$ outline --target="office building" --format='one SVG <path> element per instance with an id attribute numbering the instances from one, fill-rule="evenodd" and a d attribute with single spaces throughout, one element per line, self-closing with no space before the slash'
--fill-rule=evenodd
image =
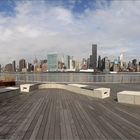
<path id="1" fill-rule="evenodd" d="M 34 67 L 33 64 L 29 63 L 28 62 L 27 68 L 28 72 L 33 72 L 34 71 Z"/>
<path id="2" fill-rule="evenodd" d="M 102 63 L 101 56 L 99 56 L 98 59 L 98 69 L 101 70 L 102 70 Z"/>
<path id="3" fill-rule="evenodd" d="M 87 60 L 86 58 L 83 58 L 81 64 L 81 69 L 86 70 L 88 69 Z"/>
<path id="4" fill-rule="evenodd" d="M 20 61 L 19 59 L 19 72 L 21 72 L 23 71 L 21 70 L 26 68 L 26 63 L 25 59 L 21 59 Z"/>
<path id="5" fill-rule="evenodd" d="M 70 64 L 69 63 L 71 62 L 68 62 L 69 58 L 69 56 L 67 55 L 55 53 L 51 54 L 48 54 L 47 57 L 48 67 L 48 71 L 61 71 L 68 68 Z"/>
<path id="6" fill-rule="evenodd" d="M 48 71 L 47 60 L 45 59 L 46 60 L 42 60 L 41 63 L 41 68 L 42 72 L 47 72 Z"/>
<path id="7" fill-rule="evenodd" d="M 96 69 L 97 67 L 97 44 L 92 44 L 92 55 L 90 55 L 90 68 L 92 69 Z"/>
<path id="8" fill-rule="evenodd" d="M 120 64 L 121 69 L 123 67 L 124 57 L 123 53 L 121 53 L 119 58 Z"/>
<path id="9" fill-rule="evenodd" d="M 12 63 L 12 71 L 15 72 L 16 72 L 16 63 L 15 59 Z"/>
<path id="10" fill-rule="evenodd" d="M 7 64 L 6 63 L 5 70 L 3 71 L 8 72 L 13 72 L 12 65 L 11 63 Z"/>
<path id="11" fill-rule="evenodd" d="M 102 60 L 102 67 L 104 72 L 109 72 L 110 70 L 110 62 L 108 58 L 109 57 L 104 57 Z"/>

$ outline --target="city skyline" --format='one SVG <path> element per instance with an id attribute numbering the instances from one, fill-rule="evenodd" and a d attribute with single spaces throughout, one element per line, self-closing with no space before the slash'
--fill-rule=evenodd
<path id="1" fill-rule="evenodd" d="M 140 1 L 120 1 L 102 0 L 100 1 L 96 0 L 90 1 L 92 0 L 83 1 L 85 0 L 41 0 L 37 1 L 31 0 L 30 1 L 24 0 L 19 1 L 17 0 L 5 0 L 0 2 L 0 32 L 1 36 L 0 41 L 0 64 L 5 64 L 14 60 L 18 60 L 21 58 L 25 58 L 28 60 L 32 60 L 36 56 L 40 59 L 46 58 L 48 52 L 49 53 L 55 51 L 59 53 L 65 53 L 73 56 L 79 58 L 88 58 L 91 51 L 91 44 L 98 44 L 98 54 L 104 57 L 107 56 L 111 59 L 116 58 L 120 55 L 121 52 L 124 52 L 126 60 L 131 60 L 135 58 L 140 61 L 139 53 L 140 49 L 139 45 L 140 43 L 139 37 L 140 35 L 140 21 L 139 17 L 140 13 Z"/>

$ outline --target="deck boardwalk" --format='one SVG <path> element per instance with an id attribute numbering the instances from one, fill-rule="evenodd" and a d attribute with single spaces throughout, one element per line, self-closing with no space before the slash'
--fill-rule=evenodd
<path id="1" fill-rule="evenodd" d="M 32 94 L 24 95 L 20 95 L 19 97 L 15 97 L 10 100 L 0 103 L 0 139 L 11 139 L 25 140 L 29 139 L 32 140 L 39 139 L 37 140 L 45 139 L 57 139 L 55 140 L 64 139 L 62 140 L 69 139 L 69 140 L 76 139 L 74 140 L 82 139 L 86 140 L 93 139 L 99 140 L 110 139 L 120 139 L 124 140 L 128 139 L 139 140 L 140 138 L 140 106 L 133 105 L 121 104 L 117 103 L 114 99 L 115 95 L 114 95 L 107 99 L 102 100 L 93 98 L 78 94 L 73 93 L 65 90 L 57 89 L 46 89 L 34 91 Z"/>

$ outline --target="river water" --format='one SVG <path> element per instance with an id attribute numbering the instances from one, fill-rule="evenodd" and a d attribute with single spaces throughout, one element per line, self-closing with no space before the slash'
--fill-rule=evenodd
<path id="1" fill-rule="evenodd" d="M 50 82 L 67 83 L 91 83 L 95 82 L 104 83 L 140 83 L 140 73 L 126 73 L 108 74 L 103 74 L 85 73 L 77 73 L 71 72 L 73 73 L 68 73 L 64 72 L 64 73 L 57 72 L 51 73 L 50 72 L 48 73 L 14 73 L 1 73 L 0 75 L 1 77 L 4 76 L 14 77 L 16 80 L 17 81 L 34 82 Z"/>

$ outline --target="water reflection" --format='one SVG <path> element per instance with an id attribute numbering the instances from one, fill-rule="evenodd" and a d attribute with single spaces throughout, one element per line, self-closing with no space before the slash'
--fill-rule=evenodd
<path id="1" fill-rule="evenodd" d="M 84 73 L 29 73 L 17 74 L 13 73 L 15 74 L 8 74 L 16 79 L 16 81 L 33 82 L 62 82 L 66 83 L 69 82 L 84 83 L 101 82 L 105 82 L 122 83 L 131 83 L 140 82 L 140 75 L 139 73 L 135 73 L 131 74 L 132 73 L 120 74 L 102 74 Z M 1 73 L 0 76 L 4 76 L 5 74 L 6 73 Z"/>

